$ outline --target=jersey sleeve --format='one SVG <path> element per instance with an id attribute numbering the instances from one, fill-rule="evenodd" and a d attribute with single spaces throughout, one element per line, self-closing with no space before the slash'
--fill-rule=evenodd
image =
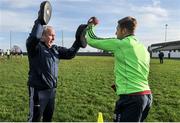
<path id="1" fill-rule="evenodd" d="M 118 40 L 115 38 L 103 38 L 97 37 L 94 33 L 94 29 L 95 27 L 91 25 L 89 25 L 86 30 L 86 34 L 85 37 L 87 41 L 88 44 L 93 47 L 99 49 L 109 51 L 114 52 L 118 45 L 117 46 Z"/>

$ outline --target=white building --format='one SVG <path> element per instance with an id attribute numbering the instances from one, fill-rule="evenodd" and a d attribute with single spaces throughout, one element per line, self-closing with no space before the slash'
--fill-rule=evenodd
<path id="1" fill-rule="evenodd" d="M 152 45 L 148 47 L 148 49 L 151 55 L 151 57 L 158 57 L 158 55 L 160 51 L 164 53 L 164 57 L 167 58 L 180 58 L 180 40 L 178 41 L 174 41 L 162 43 L 152 44 Z"/>

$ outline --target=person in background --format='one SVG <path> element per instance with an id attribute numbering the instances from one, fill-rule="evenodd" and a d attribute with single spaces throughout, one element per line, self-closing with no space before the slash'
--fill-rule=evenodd
<path id="1" fill-rule="evenodd" d="M 11 54 L 9 49 L 7 49 L 7 59 L 10 59 L 10 54 Z"/>
<path id="2" fill-rule="evenodd" d="M 163 64 L 164 54 L 164 53 L 160 51 L 158 55 L 159 56 L 160 64 Z"/>

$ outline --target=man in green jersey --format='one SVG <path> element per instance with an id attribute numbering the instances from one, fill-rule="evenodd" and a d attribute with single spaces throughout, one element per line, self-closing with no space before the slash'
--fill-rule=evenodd
<path id="1" fill-rule="evenodd" d="M 129 122 L 140 122 L 144 121 L 147 116 L 151 106 L 152 102 L 152 98 L 151 91 L 149 87 L 148 82 L 149 67 L 150 57 L 148 52 L 144 45 L 140 43 L 134 34 L 137 24 L 136 19 L 128 16 L 118 21 L 117 30 L 116 32 L 117 38 L 101 38 L 97 37 L 94 33 L 94 28 L 97 23 L 98 22 L 96 18 L 90 18 L 88 26 L 86 29 L 86 33 L 85 37 L 89 45 L 96 48 L 103 50 L 112 52 L 114 54 L 115 60 L 114 72 L 115 76 L 115 86 L 116 94 L 121 97 L 117 100 L 114 113 L 115 113 L 114 122 L 120 122 L 120 121 L 124 122 L 128 121 Z"/>

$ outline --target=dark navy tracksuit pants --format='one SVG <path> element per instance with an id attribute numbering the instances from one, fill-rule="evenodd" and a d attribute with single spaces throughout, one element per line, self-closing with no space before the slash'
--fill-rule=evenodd
<path id="1" fill-rule="evenodd" d="M 55 99 L 56 90 L 54 87 L 53 89 L 39 90 L 32 87 L 29 87 L 30 105 L 29 103 L 30 107 L 30 112 L 28 121 L 31 122 L 40 122 L 42 118 L 43 123 L 44 122 L 51 122 L 53 114 L 54 109 Z"/>
<path id="2" fill-rule="evenodd" d="M 146 94 L 148 95 L 121 95 L 119 100 L 117 100 L 114 113 L 115 114 L 114 118 L 114 122 L 143 122 L 147 116 L 151 106 L 152 102 L 152 95 L 150 94 Z"/>

